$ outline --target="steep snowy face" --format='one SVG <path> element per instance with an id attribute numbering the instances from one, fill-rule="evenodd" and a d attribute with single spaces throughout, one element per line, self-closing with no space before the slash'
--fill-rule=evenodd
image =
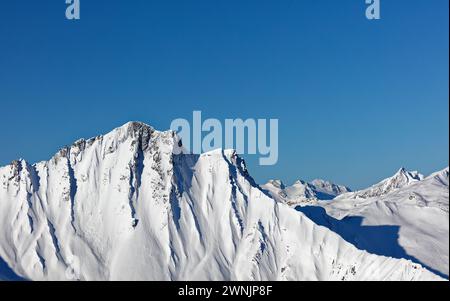
<path id="1" fill-rule="evenodd" d="M 340 197 L 345 198 L 364 198 L 379 197 L 387 194 L 397 189 L 407 186 L 424 179 L 424 176 L 416 171 L 408 171 L 403 168 L 401 168 L 396 174 L 391 177 L 384 180 L 366 189 L 341 195 Z"/>
<path id="2" fill-rule="evenodd" d="M 104 136 L 100 136 L 87 140 L 79 140 L 72 145 L 61 150 L 49 161 L 31 165 L 24 161 L 14 161 L 11 165 L 0 169 L 1 186 L 0 191 L 0 211 L 1 217 L 0 254 L 16 273 L 30 279 L 65 279 L 65 273 L 82 261 L 84 268 L 83 279 L 104 279 L 109 277 L 110 268 L 114 263 L 116 253 L 140 224 L 140 215 L 147 219 L 149 202 L 140 202 L 144 195 L 145 199 L 151 199 L 158 203 L 169 203 L 171 185 L 172 167 L 171 162 L 173 149 L 179 147 L 175 135 L 170 132 L 160 133 L 141 123 L 133 122 L 125 125 Z"/>
<path id="3" fill-rule="evenodd" d="M 330 200 L 343 193 L 351 192 L 351 190 L 345 186 L 337 185 L 327 181 L 317 179 L 309 183 L 301 180 L 296 181 L 292 186 L 286 186 L 279 180 L 272 180 L 261 186 L 265 190 L 276 200 L 279 202 L 285 203 L 289 205 L 310 204 L 314 204 L 319 200 Z"/>
<path id="4" fill-rule="evenodd" d="M 106 135 L 86 140 L 81 140 L 59 152 L 51 160 L 33 165 L 21 160 L 0 169 L 0 278 L 21 277 L 34 280 L 313 280 L 436 280 L 441 279 L 418 264 L 406 260 L 374 255 L 358 249 L 327 228 L 314 223 L 302 213 L 272 199 L 258 187 L 250 176 L 243 160 L 233 151 L 215 151 L 200 155 L 178 155 L 181 142 L 173 132 L 159 132 L 144 124 L 133 122 L 125 125 Z"/>
<path id="5" fill-rule="evenodd" d="M 399 177 L 389 178 L 393 181 L 383 181 L 387 188 L 392 183 L 399 184 L 400 188 L 394 189 L 389 193 L 366 198 L 354 197 L 351 193 L 342 195 L 331 202 L 319 202 L 319 205 L 326 209 L 331 228 L 344 237 L 351 237 L 350 241 L 360 248 L 373 253 L 400 258 L 407 258 L 426 266 L 430 269 L 448 278 L 449 268 L 449 169 L 448 168 L 424 178 L 416 173 L 411 174 L 406 172 L 398 173 Z M 400 184 L 403 178 L 403 186 Z"/>

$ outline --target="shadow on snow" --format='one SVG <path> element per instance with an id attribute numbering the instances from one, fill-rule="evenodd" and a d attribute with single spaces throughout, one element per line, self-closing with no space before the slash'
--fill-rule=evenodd
<path id="1" fill-rule="evenodd" d="M 0 256 L 0 280 L 7 281 L 22 281 L 26 279 L 24 279 L 16 274 Z"/>
<path id="2" fill-rule="evenodd" d="M 428 266 L 416 258 L 406 253 L 405 249 L 398 243 L 400 226 L 391 225 L 384 225 L 372 226 L 362 225 L 363 217 L 359 216 L 354 216 L 346 217 L 340 220 L 328 215 L 324 208 L 316 206 L 298 206 L 294 209 L 304 214 L 318 225 L 326 227 L 339 235 L 348 242 L 354 245 L 359 249 L 364 250 L 370 253 L 399 259 L 403 258 L 421 265 L 427 269 L 443 278 L 448 279 L 448 276 Z"/>

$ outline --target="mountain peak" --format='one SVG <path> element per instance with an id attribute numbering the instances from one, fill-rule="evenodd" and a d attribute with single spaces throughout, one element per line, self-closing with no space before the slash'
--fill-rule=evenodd
<path id="1" fill-rule="evenodd" d="M 401 167 L 397 172 L 396 174 L 403 174 L 407 172 L 406 168 L 405 167 Z"/>
<path id="2" fill-rule="evenodd" d="M 293 185 L 293 186 L 298 185 L 304 185 L 308 184 L 306 181 L 299 179 L 295 181 Z"/>
<path id="3" fill-rule="evenodd" d="M 118 128 L 126 129 L 135 132 L 139 131 L 144 128 L 145 129 L 149 129 L 153 130 L 155 129 L 151 126 L 143 122 L 137 121 L 130 121 Z"/>
<path id="4" fill-rule="evenodd" d="M 278 188 L 283 189 L 286 187 L 282 180 L 278 179 L 271 179 L 273 180 L 269 180 L 268 183 L 269 184 L 273 185 L 273 186 Z"/>
<path id="5" fill-rule="evenodd" d="M 291 186 L 285 186 L 281 180 L 271 180 L 261 187 L 264 189 L 276 200 L 283 203 L 293 204 L 308 203 L 312 201 L 323 200 L 330 200 L 343 193 L 346 193 L 352 191 L 350 189 L 344 186 L 335 184 L 324 180 L 316 179 L 310 182 L 307 182 L 303 180 L 298 180 Z"/>
<path id="6" fill-rule="evenodd" d="M 394 176 L 389 179 L 394 179 L 398 177 L 404 177 L 408 182 L 411 181 L 415 181 L 415 180 L 419 181 L 424 179 L 424 176 L 417 171 L 409 171 L 405 168 L 404 167 L 400 168 Z"/>
<path id="7" fill-rule="evenodd" d="M 346 194 L 345 197 L 360 198 L 366 198 L 379 197 L 391 193 L 391 192 L 403 187 L 408 186 L 418 181 L 422 181 L 425 177 L 417 171 L 408 171 L 406 168 L 402 167 L 392 176 L 383 180 L 376 184 L 366 189 L 354 192 L 349 195 Z"/>

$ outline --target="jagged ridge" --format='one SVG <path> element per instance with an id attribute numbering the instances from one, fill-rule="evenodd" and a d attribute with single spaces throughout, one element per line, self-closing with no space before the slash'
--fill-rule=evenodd
<path id="1" fill-rule="evenodd" d="M 0 169 L 1 186 L 0 191 L 0 256 L 17 275 L 31 280 L 234 280 L 313 280 L 390 279 L 401 280 L 440 279 L 419 265 L 408 261 L 373 255 L 359 250 L 328 229 L 315 224 L 303 214 L 268 197 L 252 180 L 242 159 L 233 151 L 216 151 L 200 155 L 174 155 L 182 145 L 174 132 L 159 132 L 144 124 L 131 122 L 105 135 L 79 141 L 57 153 L 51 160 L 31 165 L 22 160 Z"/>

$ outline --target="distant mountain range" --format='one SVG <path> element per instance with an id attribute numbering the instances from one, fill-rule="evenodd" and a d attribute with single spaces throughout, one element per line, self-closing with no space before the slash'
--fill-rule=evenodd
<path id="1" fill-rule="evenodd" d="M 302 180 L 298 180 L 291 186 L 287 186 L 280 180 L 272 180 L 261 186 L 265 190 L 277 201 L 286 203 L 292 205 L 292 204 L 309 203 L 319 200 L 330 200 L 341 194 L 351 192 L 349 188 L 341 185 L 337 185 L 330 182 L 319 179 L 316 179 L 311 182 L 306 182 Z"/>
<path id="2" fill-rule="evenodd" d="M 174 155 L 182 145 L 174 131 L 160 132 L 141 122 L 130 122 L 107 134 L 86 140 L 82 139 L 62 149 L 48 161 L 32 164 L 20 159 L 0 169 L 0 279 L 57 280 L 442 280 L 448 277 L 448 180 L 448 169 L 425 178 L 416 173 L 401 171 L 393 177 L 362 191 L 352 192 L 346 187 L 319 180 L 308 183 L 300 181 L 287 188 L 281 181 L 272 181 L 260 187 L 251 177 L 243 159 L 232 150 L 218 150 L 199 155 Z"/>

